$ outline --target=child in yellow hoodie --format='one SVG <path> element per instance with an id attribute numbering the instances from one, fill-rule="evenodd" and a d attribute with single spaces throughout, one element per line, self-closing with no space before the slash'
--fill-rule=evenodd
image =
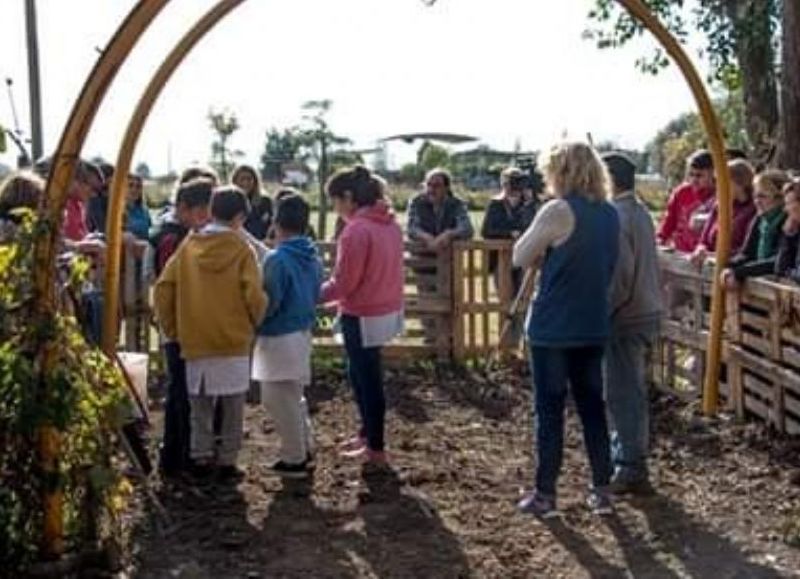
<path id="1" fill-rule="evenodd" d="M 267 305 L 255 252 L 240 233 L 249 210 L 246 195 L 236 186 L 216 188 L 211 199 L 212 222 L 197 232 L 190 234 L 167 264 L 156 284 L 154 298 L 157 317 L 167 337 L 177 339 L 186 363 L 186 373 L 191 411 L 191 453 L 195 474 L 201 477 L 211 475 L 216 462 L 219 478 L 232 479 L 240 476 L 236 463 L 242 437 L 245 398 L 249 385 L 249 357 L 257 326 L 263 318 Z M 221 442 L 216 450 L 213 425 L 214 407 L 218 399 L 222 409 Z"/>

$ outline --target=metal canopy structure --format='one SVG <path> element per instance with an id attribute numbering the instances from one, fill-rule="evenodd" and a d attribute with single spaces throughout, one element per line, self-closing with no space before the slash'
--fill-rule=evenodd
<path id="1" fill-rule="evenodd" d="M 441 132 L 421 132 L 417 133 L 413 133 L 399 134 L 379 139 L 378 141 L 383 143 L 393 141 L 401 141 L 411 145 L 415 140 L 438 141 L 450 144 L 460 144 L 478 141 L 477 137 L 467 135 Z"/>
<path id="2" fill-rule="evenodd" d="M 138 0 L 118 28 L 87 79 L 70 115 L 55 152 L 40 210 L 44 233 L 38 238 L 35 250 L 36 266 L 34 273 L 36 299 L 33 323 L 47 324 L 56 313 L 55 266 L 60 222 L 68 191 L 83 144 L 114 77 L 144 33 L 170 0 Z M 714 162 L 717 179 L 720 225 L 717 247 L 717 269 L 714 281 L 711 324 L 708 336 L 708 360 L 704 384 L 704 411 L 714 413 L 717 407 L 724 300 L 719 274 L 729 255 L 732 206 L 723 132 L 713 108 L 709 94 L 697 70 L 680 44 L 651 11 L 643 0 L 616 0 L 653 35 L 680 70 L 692 93 L 703 121 Z M 110 193 L 111 204 L 108 216 L 107 281 L 112 281 L 107 287 L 104 316 L 104 348 L 108 353 L 116 347 L 119 291 L 111 290 L 119 285 L 122 221 L 126 184 L 122 177 L 129 173 L 132 156 L 142 128 L 156 100 L 174 71 L 202 37 L 244 0 L 219 0 L 177 44 L 164 61 L 148 85 L 131 117 L 117 160 L 116 172 Z M 56 556 L 63 551 L 63 510 L 60 490 L 52 489 L 45 493 L 44 552 Z M 61 435 L 53 425 L 42 426 L 37 434 L 42 470 L 55 474 L 61 447 Z M 36 368 L 42 379 L 51 373 L 55 362 L 54 351 L 60 346 L 45 334 L 37 346 Z M 422 0 L 431 5 L 434 0 Z"/>

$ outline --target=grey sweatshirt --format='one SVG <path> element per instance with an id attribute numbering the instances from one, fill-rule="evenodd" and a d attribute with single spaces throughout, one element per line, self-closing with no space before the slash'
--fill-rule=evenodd
<path id="1" fill-rule="evenodd" d="M 612 283 L 611 296 L 612 328 L 614 333 L 644 332 L 656 332 L 662 311 L 662 295 L 654 227 L 650 215 L 632 191 L 615 196 L 612 203 L 619 213 L 620 223 L 620 233 L 619 256 Z"/>

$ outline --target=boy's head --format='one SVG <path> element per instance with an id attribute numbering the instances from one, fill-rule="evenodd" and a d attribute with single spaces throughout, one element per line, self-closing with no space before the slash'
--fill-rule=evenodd
<path id="1" fill-rule="evenodd" d="M 687 173 L 688 181 L 695 187 L 699 189 L 710 189 L 714 187 L 714 171 L 713 158 L 709 150 L 701 149 L 692 154 L 689 158 L 687 164 Z"/>
<path id="2" fill-rule="evenodd" d="M 221 224 L 237 229 L 243 224 L 250 210 L 249 202 L 246 195 L 242 189 L 234 185 L 229 185 L 216 188 L 211 199 L 211 214 L 214 221 Z"/>
<path id="3" fill-rule="evenodd" d="M 277 203 L 275 221 L 277 237 L 283 239 L 298 235 L 303 235 L 307 231 L 309 224 L 310 209 L 308 204 L 301 196 L 294 193 L 290 193 L 281 197 Z"/>
<path id="4" fill-rule="evenodd" d="M 196 166 L 192 166 L 185 169 L 181 174 L 179 180 L 179 184 L 183 185 L 199 178 L 204 178 L 210 180 L 215 187 L 219 184 L 219 180 L 218 176 L 214 170 L 208 167 Z"/>
<path id="5" fill-rule="evenodd" d="M 635 187 L 636 166 L 632 159 L 623 153 L 617 152 L 610 152 L 601 156 L 608 170 L 611 177 L 614 193 L 623 193 L 633 191 Z"/>
<path id="6" fill-rule="evenodd" d="M 191 229 L 198 229 L 208 222 L 209 218 L 209 206 L 214 186 L 210 179 L 198 178 L 181 185 L 178 190 L 176 198 L 176 216 L 179 222 L 185 227 Z"/>

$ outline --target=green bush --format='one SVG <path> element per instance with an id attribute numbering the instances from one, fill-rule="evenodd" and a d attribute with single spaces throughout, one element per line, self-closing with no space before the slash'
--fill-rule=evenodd
<path id="1" fill-rule="evenodd" d="M 116 517 L 129 486 L 119 474 L 115 456 L 115 434 L 124 412 L 124 387 L 120 372 L 101 352 L 86 343 L 74 317 L 60 313 L 45 325 L 35 323 L 32 315 L 35 297 L 33 289 L 34 241 L 39 234 L 34 218 L 28 214 L 13 244 L 0 245 L 0 549 L 4 565 L 0 574 L 11 573 L 34 561 L 42 541 L 43 521 L 43 493 L 50 491 L 62 491 L 66 548 L 72 551 L 94 548 L 103 540 L 112 539 L 120 528 Z M 61 434 L 61 449 L 56 476 L 42 471 L 37 450 L 37 434 L 42 426 L 54 426 Z M 55 368 L 40 381 L 37 357 L 39 346 L 45 339 L 54 344 Z M 88 268 L 85 263 L 77 262 L 68 275 L 67 287 L 79 287 Z"/>

